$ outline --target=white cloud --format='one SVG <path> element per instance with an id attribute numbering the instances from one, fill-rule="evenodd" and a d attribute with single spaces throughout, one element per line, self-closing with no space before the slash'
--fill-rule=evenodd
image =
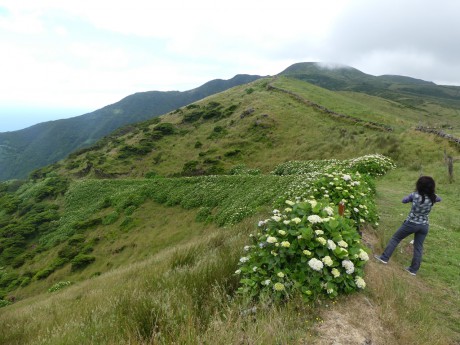
<path id="1" fill-rule="evenodd" d="M 266 75 L 279 73 L 293 63 L 304 61 L 323 61 L 349 65 L 372 75 L 399 74 L 427 80 L 460 85 L 460 47 L 456 43 L 460 38 L 457 16 L 460 11 L 460 3 L 453 0 L 423 1 L 314 0 L 256 1 L 236 0 L 225 2 L 206 0 L 170 0 L 163 2 L 147 0 L 132 0 L 128 2 L 101 0 L 64 1 L 60 0 L 3 0 L 0 6 L 0 42 L 2 49 L 0 56 L 0 104 L 15 102 L 53 106 L 102 107 L 135 92 L 151 90 L 184 90 L 196 87 L 212 79 L 221 78 L 229 79 L 238 73 Z"/>

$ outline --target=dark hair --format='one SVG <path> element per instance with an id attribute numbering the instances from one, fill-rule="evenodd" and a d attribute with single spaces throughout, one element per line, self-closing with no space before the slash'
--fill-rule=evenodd
<path id="1" fill-rule="evenodd" d="M 423 204 L 425 200 L 425 196 L 427 196 L 431 201 L 433 205 L 436 201 L 435 186 L 435 182 L 433 178 L 429 176 L 422 176 L 417 180 L 416 185 L 416 189 L 418 193 L 422 196 L 422 202 Z"/>

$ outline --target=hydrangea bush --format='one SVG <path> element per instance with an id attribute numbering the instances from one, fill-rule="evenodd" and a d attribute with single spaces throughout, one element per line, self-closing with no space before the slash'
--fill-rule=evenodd
<path id="1" fill-rule="evenodd" d="M 287 207 L 282 211 L 273 209 L 273 215 L 268 219 L 259 222 L 259 233 L 251 236 L 252 244 L 245 247 L 245 256 L 240 258 L 239 267 L 235 273 L 241 276 L 239 292 L 247 296 L 256 297 L 266 294 L 276 299 L 285 297 L 298 291 L 307 299 L 313 300 L 323 294 L 334 297 L 341 293 L 348 293 L 366 286 L 363 276 L 363 268 L 369 257 L 352 220 L 338 215 L 337 208 L 327 203 L 312 199 L 299 201 L 286 201 Z"/>
<path id="2" fill-rule="evenodd" d="M 254 298 L 266 295 L 275 299 L 280 299 L 299 292 L 308 300 L 316 300 L 321 294 L 333 298 L 342 293 L 348 293 L 365 288 L 366 284 L 363 278 L 364 266 L 369 257 L 366 247 L 362 244 L 359 229 L 362 223 L 370 223 L 377 225 L 378 217 L 374 202 L 375 185 L 372 177 L 380 175 L 393 168 L 394 164 L 386 157 L 379 155 L 369 155 L 340 163 L 333 161 L 334 169 L 324 169 L 324 164 L 315 173 L 311 165 L 294 182 L 274 206 L 283 210 L 274 209 L 272 217 L 259 222 L 259 232 L 251 237 L 253 243 L 244 247 L 245 255 L 239 260 L 239 268 L 234 272 L 240 276 L 240 293 Z M 344 208 L 343 214 L 338 214 L 339 205 Z M 292 168 L 289 173 L 295 173 Z"/>
<path id="3" fill-rule="evenodd" d="M 358 172 L 372 176 L 379 176 L 384 174 L 395 167 L 395 165 L 391 159 L 380 154 L 372 154 L 346 160 L 328 159 L 330 160 L 297 161 L 291 161 L 283 163 L 277 166 L 271 173 L 275 175 L 295 175 L 313 173 L 317 172 L 319 170 L 330 172 L 341 170 L 346 170 L 350 172 Z"/>

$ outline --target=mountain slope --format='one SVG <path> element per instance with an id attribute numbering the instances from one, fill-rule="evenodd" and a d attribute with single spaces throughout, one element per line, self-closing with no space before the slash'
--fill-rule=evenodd
<path id="1" fill-rule="evenodd" d="M 447 122 L 457 129 L 460 123 L 456 110 L 432 104 L 421 105 L 416 109 L 380 98 L 359 93 L 335 93 L 292 78 L 279 77 L 262 79 L 176 110 L 159 118 L 132 126 L 124 131 L 111 134 L 93 146 L 76 152 L 53 168 L 61 173 L 74 178 L 115 178 L 159 176 L 184 176 L 221 173 L 241 164 L 267 172 L 276 164 L 289 160 L 321 159 L 325 157 L 340 158 L 379 152 L 399 161 L 421 161 L 422 157 L 413 157 L 406 152 L 407 133 L 425 149 L 430 156 L 433 150 L 412 129 L 421 122 L 438 127 Z M 47 168 L 37 172 L 37 177 L 46 174 Z M 324 133 L 336 139 L 325 141 Z M 288 149 L 288 143 L 294 143 L 292 149 Z M 433 112 L 439 113 L 441 117 L 433 116 Z"/>
<path id="2" fill-rule="evenodd" d="M 102 137 L 123 126 L 152 118 L 213 94 L 221 92 L 235 86 L 247 83 L 261 77 L 248 75 L 238 75 L 228 80 L 213 80 L 199 87 L 185 92 L 173 91 L 166 92 L 152 91 L 133 94 L 113 104 L 87 114 L 68 119 L 47 122 L 41 123 L 19 131 L 0 133 L 0 181 L 14 178 L 24 178 L 32 170 L 57 161 L 76 149 L 92 144 Z"/>
<path id="3" fill-rule="evenodd" d="M 413 130 L 420 120 L 420 109 L 424 109 L 422 121 L 432 121 L 436 125 L 448 120 L 455 128 L 460 125 L 456 109 L 425 103 L 418 109 L 385 99 L 354 92 L 333 92 L 293 78 L 278 77 L 261 79 L 206 98 L 156 118 L 126 127 L 52 165 L 37 170 L 30 180 L 0 183 L 0 297 L 14 297 L 16 302 L 2 309 L 0 315 L 0 342 L 13 344 L 64 343 L 146 343 L 176 342 L 185 343 L 321 343 L 322 334 L 336 334 L 337 320 L 343 321 L 344 333 L 359 332 L 358 343 L 447 344 L 458 341 L 458 267 L 452 264 L 458 256 L 455 244 L 460 241 L 457 221 L 460 211 L 452 207 L 459 194 L 459 184 L 449 184 L 442 161 L 444 152 L 457 157 L 459 149 L 445 140 Z M 394 159 L 399 168 L 376 181 L 379 221 L 378 229 L 367 225 L 363 228 L 365 241 L 374 252 L 380 250 L 407 211 L 400 202 L 400 195 L 413 190 L 413 183 L 421 172 L 435 176 L 443 202 L 436 206 L 431 219 L 433 230 L 441 235 L 428 237 L 425 267 L 414 280 L 400 268 L 411 256 L 405 243 L 389 265 L 382 267 L 370 261 L 366 270 L 367 292 L 331 300 L 314 306 L 293 298 L 281 306 L 254 302 L 249 305 L 239 302 L 237 295 L 238 278 L 234 273 L 250 234 L 258 232 L 257 221 L 271 217 L 274 199 L 283 200 L 287 193 L 309 192 L 307 175 L 271 175 L 282 162 L 285 170 L 298 165 L 287 162 L 311 159 L 347 159 L 367 153 L 382 153 Z M 443 116 L 431 118 L 428 114 L 433 109 Z M 392 127 L 389 131 L 372 123 Z M 325 330 L 321 319 L 332 327 Z"/>

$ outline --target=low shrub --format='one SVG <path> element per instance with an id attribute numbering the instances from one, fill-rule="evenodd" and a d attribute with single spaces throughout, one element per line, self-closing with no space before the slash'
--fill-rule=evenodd
<path id="1" fill-rule="evenodd" d="M 163 135 L 171 135 L 175 133 L 176 131 L 176 126 L 171 123 L 161 123 L 156 126 L 155 125 L 154 131 L 161 133 Z"/>
<path id="2" fill-rule="evenodd" d="M 96 226 L 102 224 L 102 219 L 100 218 L 96 218 L 92 219 L 88 219 L 83 221 L 76 222 L 73 227 L 77 230 L 85 230 Z"/>
<path id="3" fill-rule="evenodd" d="M 105 225 L 109 225 L 114 223 L 117 221 L 119 217 L 119 213 L 116 211 L 114 211 L 104 217 L 102 221 L 102 224 Z"/>
<path id="4" fill-rule="evenodd" d="M 189 123 L 198 121 L 199 120 L 200 120 L 203 115 L 203 111 L 193 111 L 189 113 L 187 113 L 185 114 L 182 121 L 185 123 Z"/>
<path id="5" fill-rule="evenodd" d="M 80 244 L 84 242 L 85 240 L 85 236 L 81 234 L 78 234 L 74 235 L 67 241 L 69 246 L 75 246 Z"/>
<path id="6" fill-rule="evenodd" d="M 82 254 L 78 254 L 71 262 L 71 271 L 75 271 L 83 269 L 95 261 L 96 258 L 94 256 Z"/>
<path id="7" fill-rule="evenodd" d="M 72 283 L 69 281 L 60 281 L 49 288 L 48 291 L 50 293 L 58 291 L 66 287 L 71 285 Z"/>
<path id="8" fill-rule="evenodd" d="M 46 278 L 54 272 L 54 269 L 49 267 L 46 268 L 39 271 L 35 274 L 34 279 L 39 280 L 45 279 Z"/>
<path id="9" fill-rule="evenodd" d="M 7 306 L 13 303 L 10 302 L 10 301 L 2 299 L 0 299 L 0 308 Z"/>

